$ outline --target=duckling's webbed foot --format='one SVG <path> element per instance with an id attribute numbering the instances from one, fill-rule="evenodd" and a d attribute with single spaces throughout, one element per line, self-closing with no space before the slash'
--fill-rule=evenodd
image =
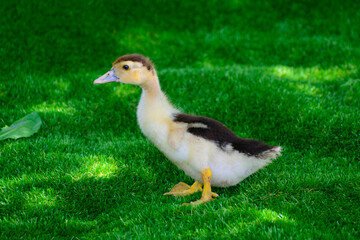
<path id="1" fill-rule="evenodd" d="M 172 195 L 177 197 L 178 196 L 185 196 L 190 195 L 196 192 L 201 191 L 202 191 L 202 184 L 196 181 L 192 186 L 190 186 L 187 184 L 183 182 L 181 182 L 177 184 L 168 192 L 163 195 Z"/>
<path id="2" fill-rule="evenodd" d="M 191 205 L 196 206 L 196 205 L 208 202 L 214 200 L 213 196 L 214 197 L 218 197 L 218 194 L 211 192 L 211 178 L 212 176 L 210 168 L 208 168 L 201 172 L 204 184 L 202 195 L 202 197 L 198 200 L 193 202 L 187 203 L 182 204 L 185 205 Z"/>
<path id="3" fill-rule="evenodd" d="M 192 186 L 189 186 L 188 184 L 181 182 L 176 185 L 168 192 L 163 195 L 167 195 L 180 196 L 185 196 L 190 195 L 199 191 L 202 191 L 202 197 L 198 200 L 193 202 L 187 203 L 182 204 L 185 205 L 193 205 L 193 206 L 204 203 L 214 200 L 215 197 L 218 197 L 218 194 L 211 192 L 211 176 L 212 176 L 210 168 L 208 168 L 201 172 L 204 184 L 204 188 L 203 189 L 202 184 L 196 181 Z"/>

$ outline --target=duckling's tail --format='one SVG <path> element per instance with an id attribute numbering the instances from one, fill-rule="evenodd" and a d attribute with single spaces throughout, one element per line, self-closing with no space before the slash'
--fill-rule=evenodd
<path id="1" fill-rule="evenodd" d="M 268 150 L 263 152 L 260 157 L 263 159 L 275 159 L 279 156 L 281 156 L 282 147 L 280 146 L 276 146 Z"/>

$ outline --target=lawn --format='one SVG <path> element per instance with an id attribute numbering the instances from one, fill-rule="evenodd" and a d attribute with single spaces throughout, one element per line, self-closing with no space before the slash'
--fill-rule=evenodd
<path id="1" fill-rule="evenodd" d="M 260 1 L 243 0 L 223 1 L 130 1 L 114 0 L 10 1 L 0 0 L 0 128 L 34 111 L 39 113 L 43 122 L 40 131 L 30 138 L 0 141 L 0 239 L 211 239 L 235 237 L 239 239 L 360 239 L 360 124 L 360 2 L 348 0 L 336 1 L 298 1 L 282 0 Z M 93 80 L 108 71 L 116 57 L 128 53 L 140 53 L 151 58 L 156 66 L 162 87 L 174 105 L 189 113 L 215 118 L 225 124 L 241 137 L 258 139 L 284 148 L 283 156 L 234 187 L 212 189 L 220 195 L 215 201 L 196 207 L 180 205 L 196 199 L 201 195 L 178 198 L 162 195 L 180 181 L 192 183 L 191 179 L 168 160 L 144 137 L 137 126 L 136 107 L 142 90 L 135 86 L 117 84 L 93 85 Z"/>

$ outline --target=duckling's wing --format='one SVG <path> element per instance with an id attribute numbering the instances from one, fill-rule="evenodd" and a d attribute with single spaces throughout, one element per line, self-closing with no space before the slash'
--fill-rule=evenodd
<path id="1" fill-rule="evenodd" d="M 188 124 L 187 131 L 192 134 L 199 137 L 215 142 L 219 148 L 225 151 L 229 145 L 235 150 L 241 153 L 243 153 L 249 156 L 253 156 L 263 158 L 268 158 L 266 157 L 278 154 L 281 148 L 275 146 L 271 146 L 264 143 L 260 141 L 250 139 L 240 138 L 236 135 L 228 128 L 220 122 L 216 120 L 209 118 L 199 116 L 195 116 L 181 113 L 174 114 L 174 121 Z"/>

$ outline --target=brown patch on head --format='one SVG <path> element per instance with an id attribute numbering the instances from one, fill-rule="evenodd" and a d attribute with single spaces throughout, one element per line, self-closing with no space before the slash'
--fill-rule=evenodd
<path id="1" fill-rule="evenodd" d="M 128 61 L 139 62 L 143 64 L 148 70 L 153 70 L 154 68 L 154 67 L 151 61 L 147 58 L 139 54 L 130 54 L 128 55 L 124 55 L 115 60 L 113 64 L 114 65 L 120 62 L 124 61 Z"/>

